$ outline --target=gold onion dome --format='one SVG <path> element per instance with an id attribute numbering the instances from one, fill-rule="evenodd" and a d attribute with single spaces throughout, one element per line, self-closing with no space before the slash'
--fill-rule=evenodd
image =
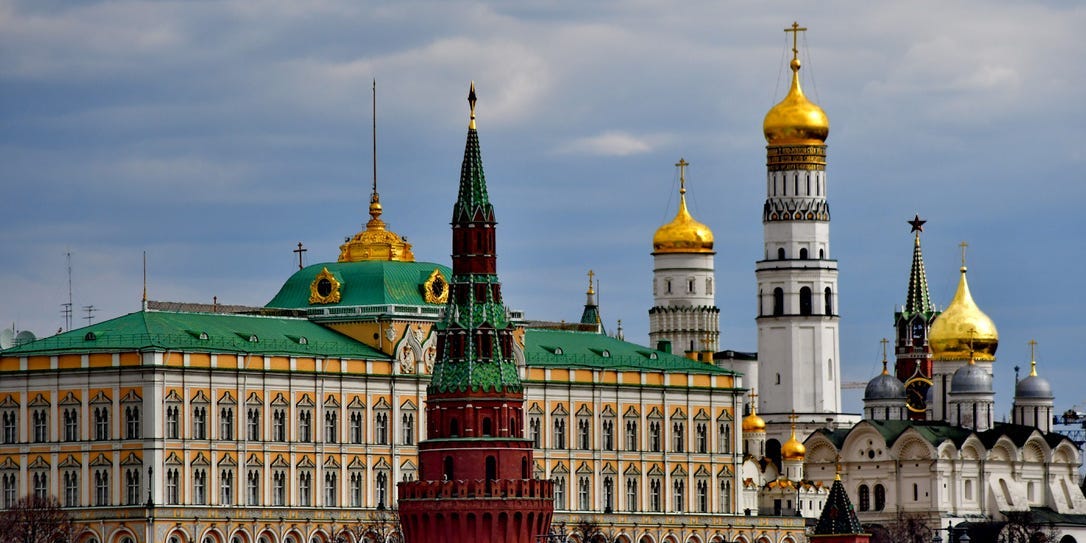
<path id="1" fill-rule="evenodd" d="M 993 322 L 975 303 L 970 293 L 966 277 L 967 268 L 963 265 L 960 270 L 961 275 L 955 296 L 945 310 L 936 318 L 931 327 L 929 335 L 929 343 L 932 349 L 934 359 L 938 361 L 953 361 L 968 360 L 972 356 L 977 361 L 994 361 L 998 343 L 998 332 Z"/>
<path id="2" fill-rule="evenodd" d="M 751 406 L 751 413 L 742 419 L 742 430 L 744 433 L 757 432 L 764 433 L 766 429 L 766 422 L 761 417 L 757 415 L 755 406 L 752 401 Z"/>
<path id="3" fill-rule="evenodd" d="M 680 166 L 680 196 L 679 207 L 676 217 L 670 222 L 660 227 L 653 236 L 653 254 L 670 253 L 680 253 L 684 254 L 699 253 L 713 253 L 714 238 L 711 230 L 705 225 L 694 219 L 688 210 L 685 197 L 685 180 L 683 168 L 689 164 L 681 159 L 677 166 Z"/>
<path id="4" fill-rule="evenodd" d="M 369 209 L 371 218 L 366 225 L 366 229 L 358 233 L 340 246 L 341 251 L 338 258 L 338 262 L 385 261 L 414 262 L 412 247 L 405 239 L 393 232 L 387 230 L 386 225 L 380 218 L 382 209 L 376 189 L 372 194 Z"/>
<path id="5" fill-rule="evenodd" d="M 805 447 L 796 437 L 794 427 L 790 439 L 781 446 L 781 452 L 783 460 L 795 460 L 800 461 L 804 460 L 806 451 Z"/>
<path id="6" fill-rule="evenodd" d="M 767 143 L 771 145 L 785 145 L 824 144 L 829 132 L 829 121 L 824 111 L 817 105 L 807 99 L 801 89 L 799 77 L 800 62 L 798 58 L 798 50 L 793 47 L 794 57 L 790 64 L 793 73 L 790 90 L 785 98 L 768 111 L 764 119 L 763 130 Z"/>

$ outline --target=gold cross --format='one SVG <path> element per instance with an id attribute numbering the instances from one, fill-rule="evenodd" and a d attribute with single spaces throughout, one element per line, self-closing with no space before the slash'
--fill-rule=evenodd
<path id="1" fill-rule="evenodd" d="M 685 169 L 689 164 L 685 159 L 681 157 L 679 162 L 674 165 L 679 167 L 680 177 L 680 193 L 685 195 Z"/>
<path id="2" fill-rule="evenodd" d="M 796 414 L 794 410 L 792 410 L 790 415 L 788 417 L 794 429 L 796 423 L 799 419 L 799 415 Z"/>
<path id="3" fill-rule="evenodd" d="M 961 249 L 962 257 L 962 266 L 965 267 L 966 265 L 966 248 L 968 247 L 968 243 L 964 241 L 963 241 L 958 245 Z"/>
<path id="4" fill-rule="evenodd" d="M 594 271 L 590 269 L 587 274 L 589 279 L 588 290 L 589 294 L 593 293 L 593 279 L 595 275 Z"/>
<path id="5" fill-rule="evenodd" d="M 799 32 L 805 32 L 807 28 L 799 26 L 798 22 L 793 22 L 793 25 L 789 28 L 783 29 L 787 33 L 793 33 L 793 46 L 792 50 L 794 55 L 793 59 L 798 59 L 798 44 L 797 44 Z"/>
<path id="6" fill-rule="evenodd" d="M 885 362 L 887 358 L 887 351 L 888 339 L 886 338 L 881 338 L 883 339 L 879 342 L 882 344 L 883 356 L 883 361 Z"/>
<path id="7" fill-rule="evenodd" d="M 1036 371 L 1035 350 L 1037 343 L 1035 340 L 1031 339 L 1028 343 L 1030 345 L 1031 353 L 1031 369 L 1030 376 L 1035 376 L 1037 375 Z"/>

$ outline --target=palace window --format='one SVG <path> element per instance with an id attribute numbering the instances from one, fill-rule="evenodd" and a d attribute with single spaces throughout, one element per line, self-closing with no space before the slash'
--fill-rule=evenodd
<path id="1" fill-rule="evenodd" d="M 566 422 L 564 417 L 556 417 L 554 420 L 554 448 L 559 449 L 564 449 L 566 446 Z"/>
<path id="2" fill-rule="evenodd" d="M 591 422 L 589 418 L 585 417 L 578 417 L 578 440 L 579 448 L 583 450 L 587 450 L 591 449 L 591 439 L 590 428 Z"/>
<path id="3" fill-rule="evenodd" d="M 80 441 L 79 430 L 79 409 L 74 407 L 65 409 L 63 414 L 64 432 L 64 441 Z"/>
<path id="4" fill-rule="evenodd" d="M 376 476 L 376 495 L 378 503 L 378 508 L 380 509 L 386 506 L 387 502 L 387 496 L 388 474 L 386 470 L 379 470 Z"/>
<path id="5" fill-rule="evenodd" d="M 256 469 L 250 469 L 247 473 L 247 504 L 251 506 L 257 506 L 261 504 L 260 483 L 260 471 Z"/>
<path id="6" fill-rule="evenodd" d="M 675 512 L 683 512 L 685 509 L 685 481 L 678 479 L 673 482 L 673 494 L 674 508 Z"/>
<path id="7" fill-rule="evenodd" d="M 639 449 L 638 444 L 637 425 L 637 421 L 633 419 L 627 419 L 625 425 L 625 431 L 626 451 L 636 451 Z"/>
<path id="8" fill-rule="evenodd" d="M 614 451 L 614 419 L 606 418 L 602 422 L 602 439 L 603 449 L 606 451 Z"/>
<path id="9" fill-rule="evenodd" d="M 311 496 L 312 474 L 309 470 L 299 472 L 298 489 L 298 504 L 302 506 L 308 506 L 312 505 Z"/>
<path id="10" fill-rule="evenodd" d="M 33 493 L 34 497 L 44 500 L 48 497 L 48 472 L 44 471 L 33 471 L 31 474 L 33 486 Z"/>
<path id="11" fill-rule="evenodd" d="M 379 445 L 389 445 L 388 433 L 388 410 L 381 410 L 376 412 L 375 417 L 375 443 Z"/>
<path id="12" fill-rule="evenodd" d="M 95 439 L 101 441 L 108 440 L 110 439 L 109 416 L 109 408 L 104 406 L 94 408 L 95 428 Z"/>
<path id="13" fill-rule="evenodd" d="M 125 407 L 126 433 L 126 439 L 141 439 L 140 413 L 140 406 L 132 404 Z"/>
<path id="14" fill-rule="evenodd" d="M 253 441 L 261 441 L 260 414 L 260 408 L 251 408 L 247 410 L 247 424 L 248 440 Z"/>
<path id="15" fill-rule="evenodd" d="M 357 409 L 352 409 L 349 414 L 350 434 L 350 440 L 352 444 L 361 444 L 363 441 L 363 422 L 364 418 L 361 410 Z"/>
<path id="16" fill-rule="evenodd" d="M 858 508 L 861 512 L 870 510 L 870 489 L 867 485 L 863 484 L 859 486 L 858 492 L 859 500 L 859 504 Z"/>
<path id="17" fill-rule="evenodd" d="M 537 416 L 533 416 L 529 418 L 529 436 L 533 443 L 533 447 L 538 449 L 542 447 L 541 438 L 541 418 Z"/>
<path id="18" fill-rule="evenodd" d="M 94 471 L 95 489 L 95 495 L 94 506 L 106 506 L 110 505 L 110 474 L 108 469 L 98 469 Z"/>
<path id="19" fill-rule="evenodd" d="M 402 416 L 402 443 L 405 445 L 414 445 L 414 435 L 415 431 L 414 426 L 414 413 L 404 413 Z"/>
<path id="20" fill-rule="evenodd" d="M 566 492 L 566 478 L 562 475 L 553 475 L 554 491 L 554 501 L 556 510 L 562 510 L 567 509 Z"/>
<path id="21" fill-rule="evenodd" d="M 7 509 L 15 505 L 17 493 L 17 472 L 13 470 L 6 470 L 0 474 L 0 481 L 2 481 L 2 487 L 3 507 Z"/>
<path id="22" fill-rule="evenodd" d="M 720 483 L 720 496 L 721 508 L 720 512 L 726 514 L 731 512 L 731 480 L 721 478 Z"/>
<path id="23" fill-rule="evenodd" d="M 681 453 L 685 451 L 685 423 L 681 421 L 674 421 L 673 424 L 672 434 L 673 440 L 673 451 Z"/>
<path id="24" fill-rule="evenodd" d="M 206 493 L 207 487 L 207 474 L 205 469 L 197 469 L 193 471 L 193 496 L 192 503 L 198 505 L 207 505 L 207 497 Z"/>
<path id="25" fill-rule="evenodd" d="M 48 430 L 49 426 L 48 417 L 48 412 L 47 408 L 34 409 L 32 415 L 34 430 L 34 442 L 39 443 L 48 441 Z"/>
<path id="26" fill-rule="evenodd" d="M 660 421 L 651 421 L 649 424 L 649 447 L 651 452 L 660 452 L 661 448 L 661 436 Z"/>
<path id="27" fill-rule="evenodd" d="M 312 409 L 298 409 L 298 441 L 303 442 L 312 442 Z"/>
<path id="28" fill-rule="evenodd" d="M 719 426 L 719 444 L 718 451 L 722 453 L 730 453 L 731 437 L 731 433 L 730 424 L 726 423 L 721 423 Z"/>
<path id="29" fill-rule="evenodd" d="M 886 501 L 886 491 L 885 487 L 881 484 L 876 484 L 874 488 L 874 509 L 877 511 L 881 511 L 885 509 Z"/>
<path id="30" fill-rule="evenodd" d="M 277 409 L 273 411 L 273 440 L 279 442 L 286 442 L 286 413 L 284 409 Z"/>
<path id="31" fill-rule="evenodd" d="M 206 413 L 206 407 L 200 406 L 195 406 L 192 411 L 193 417 L 192 431 L 193 439 L 207 439 Z"/>
<path id="32" fill-rule="evenodd" d="M 166 409 L 166 416 L 165 433 L 167 439 L 177 439 L 179 436 L 179 409 L 177 405 L 168 405 Z"/>
<path id="33" fill-rule="evenodd" d="M 286 473 L 280 470 L 273 472 L 273 506 L 286 506 Z"/>
<path id="34" fill-rule="evenodd" d="M 704 454 L 708 452 L 708 440 L 707 425 L 704 423 L 697 423 L 696 428 L 696 451 L 699 453 Z"/>
<path id="35" fill-rule="evenodd" d="M 230 505 L 234 504 L 234 473 L 233 469 L 223 469 L 220 474 L 220 505 Z"/>
<path id="36" fill-rule="evenodd" d="M 652 477 L 649 482 L 650 490 L 650 510 L 653 512 L 662 512 L 662 483 L 659 477 Z"/>
<path id="37" fill-rule="evenodd" d="M 350 474 L 350 501 L 351 507 L 361 507 L 362 503 L 363 475 L 360 471 L 352 470 Z"/>
<path id="38" fill-rule="evenodd" d="M 337 431 L 338 421 L 337 412 L 330 410 L 325 410 L 325 423 L 324 434 L 325 442 L 334 444 L 337 443 Z"/>
<path id="39" fill-rule="evenodd" d="M 231 407 L 224 407 L 220 409 L 220 432 L 219 439 L 224 440 L 234 440 L 234 432 L 233 421 L 234 423 L 233 410 Z"/>
<path id="40" fill-rule="evenodd" d="M 709 508 L 708 481 L 704 479 L 700 479 L 696 481 L 697 503 L 697 511 L 700 513 L 707 513 Z"/>
<path id="41" fill-rule="evenodd" d="M 125 503 L 128 505 L 138 505 L 140 502 L 141 487 L 140 483 L 141 473 L 141 468 L 137 468 L 125 469 L 125 491 L 126 498 Z"/>
<path id="42" fill-rule="evenodd" d="M 613 511 L 614 499 L 614 482 L 612 477 L 606 476 L 603 481 L 604 499 L 604 510 L 607 514 Z"/>
<path id="43" fill-rule="evenodd" d="M 18 422 L 18 414 L 16 410 L 13 409 L 3 410 L 2 416 L 3 432 L 3 443 L 8 444 L 13 444 L 17 442 L 18 438 Z"/>
<path id="44" fill-rule="evenodd" d="M 578 482 L 578 508 L 583 511 L 586 511 L 590 509 L 590 479 L 587 477 L 579 477 Z"/>
<path id="45" fill-rule="evenodd" d="M 335 472 L 327 471 L 325 473 L 324 488 L 324 501 L 323 505 L 327 507 L 336 507 L 338 504 L 337 495 L 337 476 Z"/>
<path id="46" fill-rule="evenodd" d="M 179 471 L 176 469 L 168 469 L 166 475 L 166 501 L 167 505 L 179 505 Z"/>
<path id="47" fill-rule="evenodd" d="M 64 494 L 64 507 L 78 507 L 80 503 L 80 495 L 79 488 L 80 474 L 77 470 L 74 469 L 70 470 L 65 470 L 63 474 Z"/>
<path id="48" fill-rule="evenodd" d="M 626 510 L 629 512 L 636 512 L 638 509 L 638 480 L 636 476 L 630 476 L 626 478 Z"/>

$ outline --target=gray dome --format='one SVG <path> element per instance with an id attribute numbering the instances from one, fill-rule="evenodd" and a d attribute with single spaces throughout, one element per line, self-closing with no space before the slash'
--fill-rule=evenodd
<path id="1" fill-rule="evenodd" d="M 906 395 L 904 384 L 895 377 L 887 373 L 883 373 L 870 380 L 865 389 L 864 401 L 891 400 L 903 400 Z"/>
<path id="2" fill-rule="evenodd" d="M 993 393 L 993 387 L 992 376 L 975 364 L 968 364 L 956 370 L 952 377 L 950 391 L 952 394 L 961 393 Z"/>
<path id="3" fill-rule="evenodd" d="M 1054 398 L 1051 386 L 1043 377 L 1032 375 L 1018 382 L 1015 388 L 1015 398 L 1032 399 L 1052 399 Z"/>

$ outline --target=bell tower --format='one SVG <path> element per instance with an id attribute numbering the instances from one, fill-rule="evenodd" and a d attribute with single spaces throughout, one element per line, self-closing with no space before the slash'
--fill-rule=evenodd
<path id="1" fill-rule="evenodd" d="M 759 410 L 768 423 L 768 438 L 781 443 L 789 437 L 789 416 L 793 411 L 799 416 L 801 429 L 812 429 L 803 422 L 825 424 L 831 416 L 835 421 L 841 409 L 837 287 L 838 265 L 830 249 L 830 213 L 827 198 L 826 161 L 826 139 L 829 133 L 829 121 L 823 110 L 805 97 L 800 85 L 800 63 L 797 36 L 806 29 L 795 23 L 785 31 L 793 34 L 792 82 L 787 96 L 766 114 L 763 127 L 767 145 L 766 199 L 763 208 L 764 258 L 756 262 L 758 347 L 757 375 L 749 377 L 761 394 Z"/>

